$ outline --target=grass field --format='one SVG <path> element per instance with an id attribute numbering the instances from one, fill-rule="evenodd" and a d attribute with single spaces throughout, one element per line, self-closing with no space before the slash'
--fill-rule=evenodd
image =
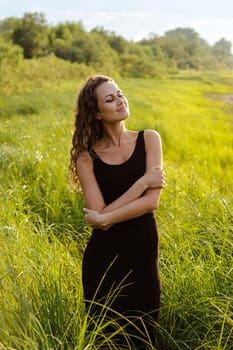
<path id="1" fill-rule="evenodd" d="M 0 252 L 0 349 L 52 350 L 116 349 L 109 339 L 97 340 L 105 325 L 100 317 L 93 332 L 88 332 L 88 321 L 84 312 L 81 282 L 81 267 L 82 255 L 90 233 L 83 221 L 82 210 L 83 202 L 81 194 L 74 191 L 69 184 L 68 167 L 76 92 L 82 80 L 62 80 L 58 85 L 53 82 L 40 85 L 28 80 L 23 81 L 19 89 L 4 90 L 0 97 Z M 127 123 L 129 128 L 138 129 L 151 128 L 159 131 L 163 142 L 164 166 L 167 176 L 167 185 L 162 194 L 159 208 L 156 213 L 160 237 L 160 263 L 162 283 L 162 297 L 161 320 L 159 328 L 160 350 L 229 350 L 233 349 L 233 215 L 233 105 L 222 100 L 223 95 L 233 94 L 233 72 L 221 73 L 206 72 L 202 73 L 186 72 L 159 80 L 121 79 L 117 81 L 129 99 L 131 115 Z"/>

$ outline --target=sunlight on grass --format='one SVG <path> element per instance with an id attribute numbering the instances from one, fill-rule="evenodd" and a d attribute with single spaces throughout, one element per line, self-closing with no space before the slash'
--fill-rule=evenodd
<path id="1" fill-rule="evenodd" d="M 70 188 L 68 171 L 74 106 L 77 87 L 82 81 L 65 80 L 57 87 L 45 82 L 46 92 L 26 82 L 25 90 L 0 95 L 0 191 L 1 195 L 0 242 L 1 251 L 0 274 L 0 349 L 42 350 L 63 349 L 77 350 L 118 349 L 115 339 L 120 335 L 124 340 L 121 349 L 131 349 L 130 341 L 126 332 L 118 324 L 120 314 L 113 319 L 107 319 L 106 314 L 111 305 L 103 305 L 102 311 L 94 322 L 94 327 L 90 330 L 90 317 L 85 313 L 81 282 L 81 264 L 83 252 L 91 231 L 84 225 L 82 212 L 83 202 L 81 194 Z M 121 79 L 117 80 L 129 99 L 132 114 L 127 122 L 128 128 L 138 129 L 155 128 L 161 135 L 163 143 L 164 165 L 167 176 L 167 185 L 162 194 L 157 216 L 160 238 L 160 263 L 162 283 L 161 325 L 156 325 L 159 346 L 157 350 L 231 350 L 233 342 L 233 276 L 232 261 L 233 241 L 232 237 L 233 227 L 232 206 L 233 150 L 233 110 L 229 104 L 213 96 L 233 93 L 233 73 L 196 72 L 185 72 L 159 80 Z M 111 334 L 105 332 L 110 326 Z M 148 343 L 148 350 L 153 347 Z"/>

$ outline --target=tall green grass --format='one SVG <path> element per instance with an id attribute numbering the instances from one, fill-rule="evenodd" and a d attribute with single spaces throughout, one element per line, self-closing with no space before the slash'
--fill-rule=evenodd
<path id="1" fill-rule="evenodd" d="M 112 335 L 101 337 L 105 327 L 104 318 L 100 316 L 94 329 L 90 332 L 88 318 L 84 311 L 81 281 L 81 258 L 91 231 L 83 223 L 82 209 L 83 203 L 82 195 L 71 188 L 68 175 L 69 155 L 76 91 L 81 81 L 64 80 L 58 88 L 48 83 L 44 92 L 31 82 L 24 91 L 14 90 L 0 96 L 0 246 L 0 349 L 73 349 L 117 349 Z M 233 137 L 232 133 L 233 113 L 232 106 L 222 101 L 221 95 L 233 93 L 233 73 L 224 74 L 187 72 L 168 78 L 159 80 L 119 79 L 119 83 L 129 100 L 131 111 L 127 126 L 134 129 L 152 128 L 159 131 L 163 142 L 164 164 L 168 183 L 162 194 L 157 216 L 160 238 L 160 263 L 162 283 L 162 297 L 161 320 L 158 330 L 159 350 L 196 349 L 231 350 L 233 342 L 233 266 L 232 262 L 233 238 L 232 200 L 233 196 Z M 125 338 L 126 348 L 131 348 L 123 329 L 118 328 L 114 320 L 109 320 L 117 333 L 122 333 Z"/>

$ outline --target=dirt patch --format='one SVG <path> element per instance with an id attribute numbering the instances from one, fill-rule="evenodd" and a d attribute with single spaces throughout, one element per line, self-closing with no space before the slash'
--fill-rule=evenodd
<path id="1" fill-rule="evenodd" d="M 228 103 L 233 104 L 233 94 L 224 94 L 226 95 L 222 95 L 222 101 Z"/>
<path id="2" fill-rule="evenodd" d="M 229 104 L 233 104 L 233 94 L 222 94 L 224 95 L 220 94 L 213 93 L 210 93 L 206 94 L 206 96 L 207 97 L 214 100 L 221 101 L 222 101 Z"/>

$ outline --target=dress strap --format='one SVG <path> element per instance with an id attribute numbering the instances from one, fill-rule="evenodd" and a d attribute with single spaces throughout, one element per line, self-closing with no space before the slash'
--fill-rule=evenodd
<path id="1" fill-rule="evenodd" d="M 138 143 L 143 146 L 143 149 L 145 147 L 144 136 L 144 130 L 140 130 L 138 136 Z"/>
<path id="2" fill-rule="evenodd" d="M 97 158 L 99 158 L 97 154 L 92 147 L 89 151 L 89 153 L 91 157 L 93 160 Z"/>

